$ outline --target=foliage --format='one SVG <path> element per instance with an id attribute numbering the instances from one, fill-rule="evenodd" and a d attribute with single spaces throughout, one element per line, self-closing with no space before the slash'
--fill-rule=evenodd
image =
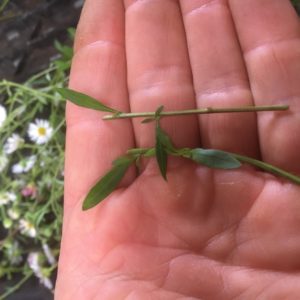
<path id="1" fill-rule="evenodd" d="M 23 278 L 16 286 L 6 287 L 6 291 L 0 291 L 0 299 L 4 299 L 31 276 L 36 276 L 45 287 L 52 290 L 60 244 L 62 220 L 63 177 L 65 130 L 65 124 L 64 109 L 65 103 L 57 92 L 55 88 L 65 86 L 68 79 L 66 75 L 69 68 L 73 49 L 56 42 L 56 47 L 61 54 L 60 58 L 52 63 L 46 70 L 32 77 L 22 84 L 4 80 L 0 81 L 0 109 L 0 170 L 0 280 L 8 282 L 22 274 Z M 74 30 L 70 30 L 71 35 Z"/>

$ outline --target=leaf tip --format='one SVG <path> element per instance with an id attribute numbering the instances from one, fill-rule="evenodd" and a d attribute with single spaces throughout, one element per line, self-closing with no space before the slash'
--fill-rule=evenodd
<path id="1" fill-rule="evenodd" d="M 85 199 L 82 204 L 82 211 L 86 211 L 91 208 L 94 207 L 92 206 L 88 203 L 87 199 Z"/>

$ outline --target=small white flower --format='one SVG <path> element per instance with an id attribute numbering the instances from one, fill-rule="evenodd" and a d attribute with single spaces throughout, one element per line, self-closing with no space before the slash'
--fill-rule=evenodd
<path id="1" fill-rule="evenodd" d="M 9 203 L 9 199 L 6 197 L 5 193 L 1 193 L 0 196 L 0 205 L 5 205 Z"/>
<path id="2" fill-rule="evenodd" d="M 0 154 L 0 172 L 2 172 L 6 167 L 9 161 L 7 157 L 8 156 L 6 156 L 2 154 Z"/>
<path id="3" fill-rule="evenodd" d="M 52 128 L 47 120 L 36 119 L 34 123 L 30 123 L 29 125 L 28 132 L 27 132 L 30 139 L 34 142 L 38 144 L 43 144 L 47 142 L 51 138 L 53 130 L 53 128 Z"/>
<path id="4" fill-rule="evenodd" d="M 28 263 L 30 268 L 35 272 L 33 273 L 37 273 L 41 271 L 41 270 L 38 260 L 39 256 L 38 252 L 32 252 L 30 253 L 29 254 L 27 260 Z"/>
<path id="5" fill-rule="evenodd" d="M 54 265 L 56 262 L 56 260 L 51 251 L 51 250 L 47 244 L 43 244 L 42 246 L 46 257 L 49 263 L 49 264 Z"/>
<path id="6" fill-rule="evenodd" d="M 43 274 L 43 271 L 39 263 L 39 253 L 37 252 L 31 252 L 28 256 L 27 261 L 29 265 L 29 266 L 33 271 L 36 277 L 39 278 L 41 284 L 42 284 L 47 288 L 51 290 L 53 289 L 53 285 L 50 279 Z"/>
<path id="7" fill-rule="evenodd" d="M 7 210 L 7 213 L 9 217 L 13 220 L 17 220 L 20 216 L 20 214 L 19 210 L 18 210 L 11 208 Z"/>
<path id="8" fill-rule="evenodd" d="M 1 105 L 0 106 L 0 126 L 1 128 L 3 124 L 7 117 L 7 113 L 5 107 Z"/>
<path id="9" fill-rule="evenodd" d="M 10 154 L 14 152 L 24 143 L 24 139 L 22 138 L 17 134 L 12 134 L 12 136 L 8 138 L 4 146 L 4 151 L 6 154 Z"/>
<path id="10" fill-rule="evenodd" d="M 30 237 L 36 237 L 37 233 L 37 232 L 33 224 L 27 220 L 23 219 L 21 219 L 19 223 L 19 227 L 21 231 L 21 233 Z"/>
<path id="11" fill-rule="evenodd" d="M 3 192 L 1 193 L 0 194 L 0 205 L 4 205 L 10 203 L 8 202 L 13 202 L 17 199 L 17 195 L 15 193 L 11 192 Z"/>
<path id="12" fill-rule="evenodd" d="M 31 156 L 26 158 L 22 160 L 18 163 L 13 165 L 12 168 L 12 172 L 15 174 L 25 173 L 29 171 L 34 165 L 36 161 L 36 156 L 34 155 Z"/>

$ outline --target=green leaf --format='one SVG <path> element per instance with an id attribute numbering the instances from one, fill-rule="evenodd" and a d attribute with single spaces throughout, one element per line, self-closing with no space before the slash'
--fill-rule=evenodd
<path id="1" fill-rule="evenodd" d="M 65 45 L 61 44 L 59 41 L 55 40 L 54 43 L 55 48 L 62 54 L 64 58 L 69 59 L 71 59 L 73 56 L 73 48 Z"/>
<path id="2" fill-rule="evenodd" d="M 161 174 L 166 181 L 167 179 L 166 175 L 167 167 L 167 160 L 168 156 L 167 151 L 165 144 L 166 140 L 166 136 L 168 139 L 168 136 L 164 133 L 159 124 L 159 122 L 157 122 L 156 127 L 156 142 L 155 149 L 156 157 L 159 167 Z"/>
<path id="3" fill-rule="evenodd" d="M 177 154 L 177 150 L 174 146 L 171 140 L 171 139 L 167 133 L 161 128 L 159 124 L 156 127 L 156 135 L 159 136 L 160 141 L 163 145 L 167 152 L 169 152 L 171 154 Z"/>
<path id="4" fill-rule="evenodd" d="M 76 31 L 77 30 L 73 27 L 69 27 L 67 30 L 69 35 L 72 40 L 74 40 Z"/>
<path id="5" fill-rule="evenodd" d="M 160 115 L 164 108 L 164 106 L 159 106 L 157 110 L 155 112 L 155 117 L 157 120 L 160 116 Z"/>
<path id="6" fill-rule="evenodd" d="M 89 192 L 83 203 L 82 209 L 85 210 L 89 209 L 93 207 L 99 203 L 115 190 L 125 174 L 130 165 L 134 162 L 134 158 L 125 156 L 114 161 L 112 169 L 101 178 L 98 182 Z"/>
<path id="7" fill-rule="evenodd" d="M 142 125 L 143 124 L 149 123 L 155 121 L 155 118 L 151 117 L 153 118 L 147 118 L 141 121 Z"/>
<path id="8" fill-rule="evenodd" d="M 125 165 L 131 161 L 131 162 L 133 161 L 135 157 L 131 155 L 127 155 L 119 157 L 112 162 L 113 167 L 114 166 Z"/>
<path id="9" fill-rule="evenodd" d="M 197 148 L 191 150 L 191 159 L 200 164 L 202 164 L 206 166 L 211 168 L 224 169 L 233 169 L 238 168 L 242 165 L 241 164 L 238 160 L 228 153 L 224 151 L 211 149 L 205 149 Z"/>
<path id="10" fill-rule="evenodd" d="M 93 98 L 82 93 L 77 92 L 73 90 L 65 88 L 58 88 L 57 91 L 65 98 L 66 98 L 75 104 L 83 107 L 101 111 L 114 113 L 118 113 L 120 112 L 103 104 L 97 100 Z"/>

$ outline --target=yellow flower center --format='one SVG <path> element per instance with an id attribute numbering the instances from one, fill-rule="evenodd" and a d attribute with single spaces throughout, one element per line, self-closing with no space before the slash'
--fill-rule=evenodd
<path id="1" fill-rule="evenodd" d="M 38 130 L 39 135 L 40 135 L 44 136 L 46 133 L 46 129 L 43 127 L 39 127 Z"/>

